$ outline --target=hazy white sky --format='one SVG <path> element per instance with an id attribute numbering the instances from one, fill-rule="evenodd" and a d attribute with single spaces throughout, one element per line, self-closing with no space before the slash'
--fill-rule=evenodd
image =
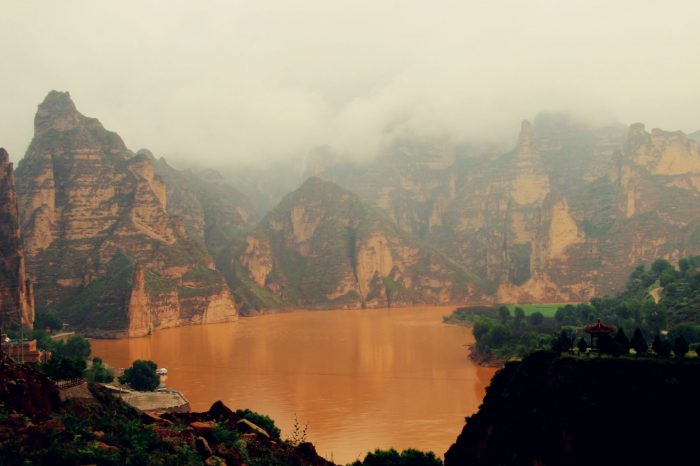
<path id="1" fill-rule="evenodd" d="M 700 1 L 603 0 L 421 1 L 416 0 L 158 1 L 22 1 L 0 0 L 0 146 L 6 147 L 15 161 L 21 158 L 31 138 L 34 111 L 50 89 L 69 91 L 82 114 L 99 118 L 106 127 L 119 133 L 131 149 L 146 147 L 171 159 L 188 159 L 217 166 L 232 160 L 273 160 L 303 153 L 319 143 L 359 156 L 371 154 L 393 134 L 409 130 L 423 135 L 449 134 L 456 139 L 506 138 L 514 141 L 520 120 L 543 110 L 570 110 L 599 120 L 642 121 L 652 128 L 700 130 Z"/>

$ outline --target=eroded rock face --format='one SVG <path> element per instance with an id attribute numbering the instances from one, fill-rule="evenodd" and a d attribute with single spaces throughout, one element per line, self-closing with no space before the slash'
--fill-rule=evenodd
<path id="1" fill-rule="evenodd" d="M 464 295 L 478 286 L 440 254 L 424 247 L 365 204 L 354 194 L 326 181 L 312 177 L 300 188 L 286 197 L 261 223 L 254 234 L 249 235 L 239 255 L 231 257 L 231 267 L 241 266 L 239 282 L 249 290 L 243 294 L 257 297 L 256 306 L 263 307 L 283 305 L 329 307 L 375 307 L 421 303 L 442 303 L 459 302 Z"/>
<path id="2" fill-rule="evenodd" d="M 411 232 L 491 285 L 485 301 L 538 302 L 584 301 L 595 295 L 608 293 L 621 288 L 630 271 L 641 262 L 650 262 L 661 256 L 671 260 L 700 252 L 700 156 L 697 141 L 678 132 L 646 131 L 642 125 L 594 127 L 560 114 L 539 115 L 532 126 L 524 121 L 516 147 L 510 152 L 466 148 L 456 154 L 451 165 L 436 167 L 419 163 L 426 146 L 403 144 L 401 154 L 389 153 L 362 167 L 328 163 L 316 173 L 357 193 L 365 201 L 390 217 L 404 231 Z M 470 295 L 469 301 L 473 303 L 482 298 Z"/>
<path id="3" fill-rule="evenodd" d="M 13 173 L 13 166 L 5 149 L 0 148 L 0 327 L 5 328 L 20 325 L 33 329 L 34 317 L 34 302 L 32 286 L 25 273 L 24 253 L 20 234 L 19 219 Z"/>
<path id="4" fill-rule="evenodd" d="M 39 107 L 35 121 L 35 135 L 17 171 L 20 219 L 25 229 L 29 271 L 36 280 L 37 307 L 40 311 L 53 310 L 67 322 L 92 333 L 104 335 L 115 334 L 141 335 L 163 327 L 236 319 L 237 313 L 230 292 L 205 248 L 187 234 L 181 220 L 168 212 L 168 197 L 165 183 L 154 167 L 152 157 L 142 153 L 133 156 L 116 133 L 105 130 L 98 120 L 80 115 L 67 93 L 52 91 Z"/>
<path id="5" fill-rule="evenodd" d="M 538 152 L 535 148 L 534 140 L 534 136 L 531 123 L 527 121 L 523 121 L 516 151 L 515 173 L 511 195 L 514 201 L 521 205 L 528 205 L 540 202 L 546 197 L 549 192 L 549 177 L 541 164 Z"/>

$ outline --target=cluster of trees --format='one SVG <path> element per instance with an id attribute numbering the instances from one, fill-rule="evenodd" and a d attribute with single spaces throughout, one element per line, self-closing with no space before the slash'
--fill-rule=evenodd
<path id="1" fill-rule="evenodd" d="M 64 380 L 84 377 L 91 382 L 110 383 L 114 378 L 113 371 L 105 366 L 102 360 L 98 357 L 92 358 L 92 364 L 88 368 L 88 362 L 92 352 L 90 341 L 80 335 L 73 335 L 65 341 L 52 339 L 50 334 L 41 327 L 33 330 L 24 328 L 21 333 L 17 330 L 9 332 L 11 337 L 19 338 L 21 334 L 24 338 L 37 340 L 37 348 L 51 353 L 51 359 L 36 368 L 54 380 Z"/>
<path id="2" fill-rule="evenodd" d="M 473 325 L 473 331 L 476 341 L 476 349 L 482 354 L 495 356 L 503 359 L 507 359 L 512 356 L 522 356 L 534 349 L 547 346 L 551 340 L 551 335 L 557 331 L 559 327 L 551 318 L 547 318 L 540 312 L 533 312 L 527 316 L 523 308 L 517 307 L 511 312 L 507 306 L 501 306 L 497 308 L 489 307 L 473 307 L 457 309 L 451 316 L 446 319 L 447 322 L 465 322 Z"/>
<path id="3" fill-rule="evenodd" d="M 87 339 L 79 335 L 71 336 L 65 343 L 61 340 L 52 340 L 44 330 L 35 330 L 31 336 L 37 340 L 38 348 L 51 352 L 51 359 L 47 362 L 40 364 L 38 369 L 54 380 L 63 380 L 83 377 L 94 372 L 91 368 L 87 370 L 87 361 L 91 354 L 91 345 Z M 105 367 L 103 371 L 108 371 Z"/>
<path id="4" fill-rule="evenodd" d="M 373 452 L 368 453 L 362 462 L 358 460 L 353 463 L 349 466 L 442 466 L 443 462 L 432 452 L 425 452 L 413 449 L 406 449 L 399 453 L 395 449 L 383 450 L 378 449 Z"/>
<path id="5" fill-rule="evenodd" d="M 684 345 L 700 344 L 700 256 L 692 256 L 680 260 L 677 268 L 664 259 L 655 260 L 649 268 L 641 265 L 634 269 L 628 278 L 625 289 L 616 295 L 593 298 L 587 303 L 559 307 L 553 318 L 534 313 L 526 317 L 522 309 L 516 308 L 512 314 L 507 307 L 491 308 L 479 307 L 458 309 L 445 321 L 452 322 L 466 322 L 473 325 L 476 347 L 479 352 L 505 359 L 526 354 L 535 349 L 553 346 L 552 335 L 560 335 L 563 330 L 569 335 L 600 318 L 606 323 L 618 328 L 637 328 L 644 341 L 658 340 L 659 355 L 665 354 L 667 348 L 675 354 L 683 353 Z M 619 346 L 624 344 L 610 337 L 611 354 L 623 353 Z M 661 339 L 660 334 L 667 332 L 669 337 Z M 580 343 L 580 339 L 568 346 Z"/>
<path id="6" fill-rule="evenodd" d="M 642 332 L 639 328 L 635 329 L 631 340 L 625 335 L 624 329 L 620 327 L 614 335 L 604 334 L 597 339 L 597 349 L 600 353 L 618 356 L 629 355 L 632 349 L 638 357 L 648 355 L 650 348 Z M 690 350 L 690 346 L 683 335 L 678 335 L 672 340 L 657 333 L 650 347 L 654 354 L 663 358 L 669 358 L 672 352 L 675 357 L 682 358 L 686 356 Z M 561 330 L 560 334 L 552 341 L 551 348 L 556 351 L 573 353 L 575 347 L 581 355 L 586 353 L 590 346 L 582 335 L 574 345 L 575 337 L 566 330 Z"/>

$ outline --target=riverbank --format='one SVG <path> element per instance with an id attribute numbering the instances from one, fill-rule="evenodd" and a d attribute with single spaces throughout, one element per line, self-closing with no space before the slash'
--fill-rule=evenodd
<path id="1" fill-rule="evenodd" d="M 476 348 L 474 343 L 473 345 L 468 345 L 469 354 L 468 358 L 477 364 L 482 367 L 499 369 L 505 366 L 505 361 L 495 356 L 480 353 Z"/>

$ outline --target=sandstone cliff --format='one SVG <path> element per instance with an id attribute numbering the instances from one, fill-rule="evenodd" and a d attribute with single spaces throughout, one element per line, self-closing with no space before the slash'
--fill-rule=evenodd
<path id="1" fill-rule="evenodd" d="M 214 170 L 209 169 L 197 171 L 193 170 L 180 171 L 171 167 L 164 158 L 156 159 L 149 151 L 141 149 L 137 154 L 147 156 L 152 162 L 155 170 L 164 182 L 166 187 L 168 211 L 182 219 L 188 236 L 204 244 L 211 255 L 215 257 L 232 241 L 242 236 L 242 232 L 255 224 L 259 219 L 252 202 L 243 194 L 224 180 L 222 176 Z"/>
<path id="2" fill-rule="evenodd" d="M 585 301 L 595 294 L 611 293 L 622 286 L 630 270 L 640 263 L 662 257 L 673 260 L 700 251 L 698 190 L 700 186 L 698 143 L 679 132 L 645 131 L 643 125 L 595 127 L 561 114 L 539 114 L 533 126 L 524 121 L 515 149 L 504 154 L 483 149 L 455 146 L 452 156 L 443 158 L 443 165 L 422 162 L 423 155 L 431 163 L 437 151 L 425 143 L 404 143 L 401 150 L 390 151 L 371 163 L 355 165 L 325 157 L 325 164 L 314 164 L 315 172 L 359 194 L 362 199 L 390 217 L 401 229 L 415 235 L 467 269 L 482 277 L 491 294 L 484 297 L 473 296 L 471 301 L 530 302 Z"/>
<path id="3" fill-rule="evenodd" d="M 365 204 L 354 194 L 331 183 L 312 176 L 297 190 L 287 196 L 266 216 L 253 234 L 249 235 L 241 249 L 232 253 L 229 265 L 235 291 L 246 298 L 252 307 L 291 306 L 339 307 L 377 307 L 423 303 L 443 303 L 460 302 L 469 293 L 476 294 L 481 285 L 479 279 L 429 247 L 412 238 Z"/>
<path id="4" fill-rule="evenodd" d="M 159 328 L 196 323 L 227 321 L 236 318 L 237 312 L 230 292 L 205 248 L 187 234 L 182 220 L 168 211 L 168 195 L 165 183 L 154 167 L 152 157 L 143 153 L 133 156 L 116 133 L 105 130 L 98 120 L 80 115 L 67 93 L 52 91 L 39 106 L 35 120 L 35 135 L 17 171 L 17 183 L 20 217 L 24 229 L 29 272 L 36 280 L 37 312 L 54 312 L 71 324 L 96 334 L 115 334 L 142 335 Z"/>
<path id="5" fill-rule="evenodd" d="M 5 149 L 0 148 L 0 329 L 20 325 L 33 329 L 34 317 L 34 302 L 32 286 L 25 273 L 24 254 L 20 232 L 18 210 L 13 175 L 13 167 L 9 160 L 9 156 Z"/>

